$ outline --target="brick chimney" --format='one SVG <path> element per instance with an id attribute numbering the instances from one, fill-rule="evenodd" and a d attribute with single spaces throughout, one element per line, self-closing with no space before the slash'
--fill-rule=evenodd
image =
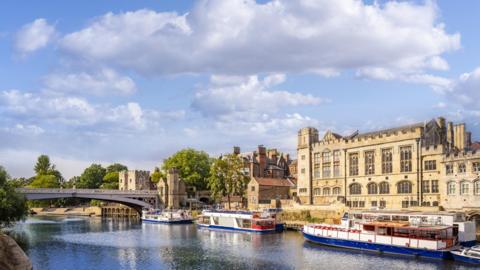
<path id="1" fill-rule="evenodd" d="M 260 145 L 258 146 L 259 162 L 259 169 L 260 177 L 264 177 L 267 164 L 266 148 L 262 145 Z"/>

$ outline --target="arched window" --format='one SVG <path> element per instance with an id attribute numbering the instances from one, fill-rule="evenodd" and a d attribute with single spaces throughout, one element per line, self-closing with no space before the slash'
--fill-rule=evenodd
<path id="1" fill-rule="evenodd" d="M 476 180 L 474 183 L 474 194 L 476 195 L 480 195 L 480 180 Z"/>
<path id="2" fill-rule="evenodd" d="M 314 196 L 318 196 L 321 195 L 321 191 L 320 193 L 321 189 L 319 188 L 314 188 L 313 190 L 313 194 Z"/>
<path id="3" fill-rule="evenodd" d="M 330 188 L 326 187 L 327 188 L 323 188 L 323 195 L 325 196 L 329 196 L 330 194 Z"/>
<path id="4" fill-rule="evenodd" d="M 469 194 L 470 184 L 468 181 L 463 181 L 461 182 L 460 183 L 460 195 L 467 195 Z"/>
<path id="5" fill-rule="evenodd" d="M 361 185 L 357 183 L 352 183 L 354 184 L 351 184 L 349 188 L 350 190 L 350 194 L 352 195 L 356 195 L 361 194 Z"/>
<path id="6" fill-rule="evenodd" d="M 389 194 L 389 183 L 387 182 L 381 182 L 379 185 L 379 193 L 382 194 Z"/>
<path id="7" fill-rule="evenodd" d="M 411 182 L 407 181 L 402 181 L 397 184 L 397 193 L 401 194 L 405 194 L 412 193 L 412 186 Z"/>
<path id="8" fill-rule="evenodd" d="M 378 187 L 376 183 L 370 183 L 367 185 L 368 193 L 369 194 L 377 194 L 378 192 Z"/>
<path id="9" fill-rule="evenodd" d="M 456 183 L 453 181 L 451 181 L 447 183 L 447 194 L 450 195 L 454 195 L 456 192 Z"/>
<path id="10" fill-rule="evenodd" d="M 335 195 L 339 195 L 340 193 L 340 187 L 334 187 L 332 190 L 332 194 Z"/>

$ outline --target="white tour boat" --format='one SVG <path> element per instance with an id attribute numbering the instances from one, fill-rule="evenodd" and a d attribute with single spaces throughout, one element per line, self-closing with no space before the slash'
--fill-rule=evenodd
<path id="1" fill-rule="evenodd" d="M 217 229 L 240 231 L 260 233 L 269 233 L 283 230 L 283 223 L 277 222 L 276 215 L 268 212 L 235 211 L 227 211 L 205 210 L 197 220 L 197 224 L 200 228 Z"/>
<path id="2" fill-rule="evenodd" d="M 159 223 L 168 224 L 186 224 L 193 223 L 194 219 L 188 211 L 182 210 L 143 210 L 141 220 L 145 222 Z"/>
<path id="3" fill-rule="evenodd" d="M 396 211 L 365 211 L 356 213 L 345 214 L 340 225 L 322 224 L 311 224 L 304 226 L 303 233 L 305 238 L 309 241 L 321 244 L 340 247 L 414 256 L 447 259 L 452 259 L 451 251 L 460 248 L 460 239 L 469 244 L 475 236 L 475 223 L 468 221 L 458 221 L 453 213 L 431 213 Z"/>

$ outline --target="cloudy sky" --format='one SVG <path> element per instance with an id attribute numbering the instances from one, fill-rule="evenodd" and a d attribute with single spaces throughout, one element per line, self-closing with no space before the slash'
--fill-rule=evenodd
<path id="1" fill-rule="evenodd" d="M 231 151 L 233 145 L 239 145 L 244 150 L 252 150 L 260 143 L 295 155 L 296 133 L 301 127 L 314 126 L 323 132 L 329 128 L 344 135 L 357 130 L 366 131 L 428 120 L 437 116 L 445 116 L 448 120 L 466 122 L 475 139 L 480 139 L 480 29 L 480 0 L 463 1 L 461 6 L 449 0 L 429 1 L 281 0 L 263 1 L 244 0 L 152 1 L 107 0 L 101 1 L 36 1 L 6 0 L 0 2 L 0 162 L 14 176 L 32 176 L 35 158 L 42 153 L 48 154 L 67 179 L 78 174 L 92 162 L 102 163 L 123 162 L 131 168 L 151 169 L 177 150 L 188 147 L 204 150 L 213 155 Z"/>

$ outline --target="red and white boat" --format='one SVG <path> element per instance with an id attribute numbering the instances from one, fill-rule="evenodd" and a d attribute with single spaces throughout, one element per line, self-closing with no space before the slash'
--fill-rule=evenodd
<path id="1" fill-rule="evenodd" d="M 283 223 L 277 223 L 276 218 L 271 213 L 265 212 L 235 211 L 204 210 L 197 220 L 197 225 L 201 228 L 215 229 L 239 231 L 261 233 L 270 233 L 283 230 Z"/>

